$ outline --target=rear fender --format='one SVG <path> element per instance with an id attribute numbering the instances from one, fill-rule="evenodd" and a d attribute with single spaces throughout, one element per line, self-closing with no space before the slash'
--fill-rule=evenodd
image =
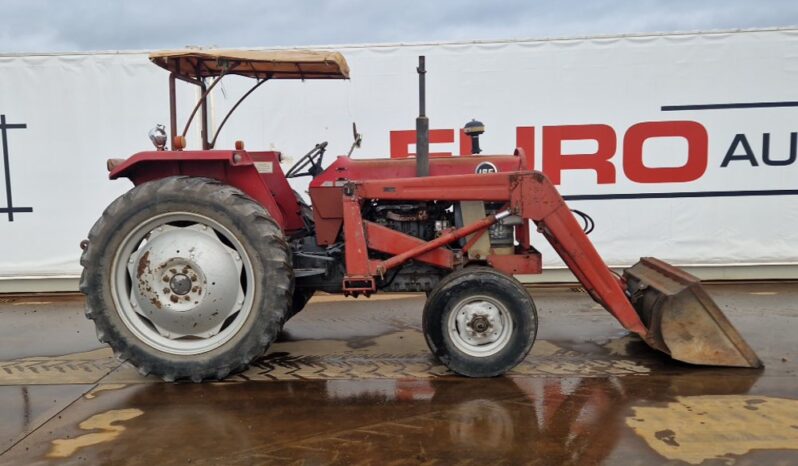
<path id="1" fill-rule="evenodd" d="M 109 174 L 109 179 L 128 178 L 136 185 L 150 181 L 172 176 L 188 176 L 212 178 L 239 189 L 260 203 L 288 235 L 304 228 L 304 223 L 298 213 L 298 204 L 286 181 L 279 164 L 279 155 L 275 152 L 265 152 L 249 153 L 245 151 L 211 150 L 213 151 L 155 151 L 139 152 L 113 168 Z"/>

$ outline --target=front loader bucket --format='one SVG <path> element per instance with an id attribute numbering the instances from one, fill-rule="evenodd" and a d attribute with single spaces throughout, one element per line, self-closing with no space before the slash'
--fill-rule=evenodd
<path id="1" fill-rule="evenodd" d="M 675 359 L 692 364 L 761 368 L 761 361 L 703 288 L 699 280 L 690 274 L 655 258 L 642 258 L 640 262 L 623 272 L 632 303 L 648 331 L 646 340 L 649 345 L 668 354 Z"/>

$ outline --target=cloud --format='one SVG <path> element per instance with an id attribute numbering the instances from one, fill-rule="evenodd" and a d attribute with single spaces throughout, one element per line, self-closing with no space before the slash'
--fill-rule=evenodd
<path id="1" fill-rule="evenodd" d="M 457 0 L 382 2 L 371 0 L 297 0 L 291 1 L 211 0 L 115 0 L 3 0 L 3 29 L 0 33 L 0 52 L 38 52 L 177 48 L 189 45 L 228 47 L 249 47 L 389 42 L 405 42 L 542 37 L 786 26 L 798 24 L 798 3 L 793 0 L 703 0 L 638 0 L 581 0 L 541 1 L 519 0 L 498 1 Z"/>

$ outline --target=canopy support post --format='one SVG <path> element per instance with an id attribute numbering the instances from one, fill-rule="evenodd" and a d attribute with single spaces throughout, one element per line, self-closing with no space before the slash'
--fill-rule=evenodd
<path id="1" fill-rule="evenodd" d="M 206 85 L 203 80 L 200 87 L 202 94 L 201 101 L 201 132 L 202 150 L 209 150 L 208 135 L 208 106 L 207 97 L 210 89 L 206 89 Z M 212 84 L 216 84 L 215 80 Z"/>
<path id="2" fill-rule="evenodd" d="M 201 123 L 202 127 L 201 132 L 203 150 L 207 150 L 209 145 L 207 138 L 208 121 L 207 118 L 207 96 L 225 75 L 228 69 L 226 67 L 208 87 L 201 79 L 197 84 L 200 88 L 202 93 L 200 99 L 194 107 L 185 125 L 182 135 L 185 139 L 188 130 L 193 119 L 199 109 L 202 108 L 201 117 L 202 121 Z"/>
<path id="3" fill-rule="evenodd" d="M 175 141 L 177 133 L 176 97 L 176 80 L 175 75 L 172 71 L 169 76 L 169 89 L 170 121 L 170 136 L 171 149 L 172 151 L 176 150 Z"/>

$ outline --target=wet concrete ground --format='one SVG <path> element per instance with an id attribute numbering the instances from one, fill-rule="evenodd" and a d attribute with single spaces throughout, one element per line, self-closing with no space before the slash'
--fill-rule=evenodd
<path id="1" fill-rule="evenodd" d="M 532 288 L 538 306 L 540 327 L 533 353 L 509 376 L 481 381 L 453 376 L 429 355 L 419 328 L 423 296 L 408 295 L 355 300 L 316 296 L 307 309 L 289 322 L 281 339 L 249 370 L 220 383 L 170 384 L 139 375 L 132 367 L 114 360 L 110 351 L 96 341 L 91 323 L 83 318 L 81 297 L 0 297 L 0 464 L 641 464 L 798 464 L 798 287 L 797 283 L 720 285 L 707 288 L 767 366 L 764 370 L 697 368 L 667 360 L 627 334 L 584 293 L 568 288 Z"/>

